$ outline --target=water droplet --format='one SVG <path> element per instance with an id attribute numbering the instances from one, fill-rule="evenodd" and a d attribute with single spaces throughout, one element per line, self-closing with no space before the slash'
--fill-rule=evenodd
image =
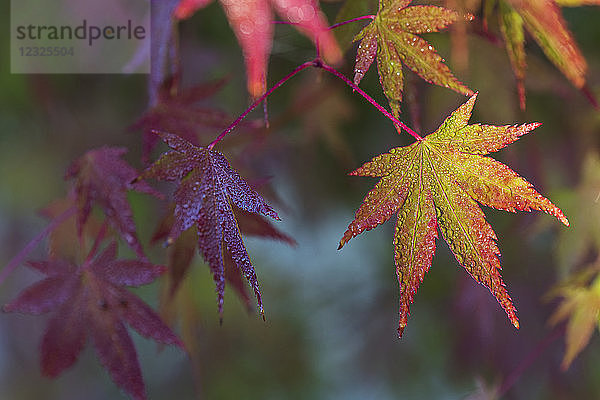
<path id="1" fill-rule="evenodd" d="M 251 35 L 254 31 L 254 24 L 253 22 L 249 20 L 244 20 L 246 21 L 241 22 L 239 26 L 241 32 L 245 35 Z"/>

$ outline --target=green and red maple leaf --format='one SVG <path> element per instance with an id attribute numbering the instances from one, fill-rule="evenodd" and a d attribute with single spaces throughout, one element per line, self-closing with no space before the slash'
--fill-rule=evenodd
<path id="1" fill-rule="evenodd" d="M 98 255 L 90 254 L 85 262 L 79 266 L 64 260 L 30 262 L 29 266 L 46 275 L 44 279 L 24 290 L 15 300 L 4 306 L 5 311 L 38 315 L 54 311 L 54 315 L 50 319 L 41 343 L 41 368 L 44 375 L 54 378 L 75 363 L 89 338 L 102 365 L 106 368 L 114 382 L 135 399 L 146 399 L 144 384 L 134 344 L 126 328 L 125 322 L 143 336 L 164 344 L 170 344 L 183 347 L 182 343 L 172 331 L 148 305 L 123 286 L 135 287 L 151 283 L 165 271 L 164 267 L 138 260 L 116 260 L 117 248 L 116 242 L 111 242 L 105 250 Z"/>
<path id="2" fill-rule="evenodd" d="M 428 82 L 449 88 L 465 95 L 472 95 L 473 91 L 458 81 L 444 62 L 442 58 L 429 43 L 418 35 L 423 33 L 436 32 L 446 27 L 462 17 L 459 13 L 442 7 L 421 5 L 409 6 L 412 0 L 379 0 L 379 11 L 372 22 L 356 36 L 355 41 L 360 41 L 357 53 L 354 75 L 354 83 L 358 85 L 376 57 L 380 82 L 394 114 L 398 118 L 402 99 L 404 75 L 403 64 Z"/>
<path id="3" fill-rule="evenodd" d="M 382 178 L 365 198 L 340 242 L 340 248 L 350 239 L 364 231 L 372 229 L 386 221 L 394 214 L 398 215 L 394 238 L 395 261 L 400 287 L 400 321 L 398 331 L 400 337 L 407 323 L 409 307 L 418 288 L 431 265 L 439 229 L 459 264 L 479 283 L 488 288 L 504 309 L 515 328 L 519 326 L 515 308 L 500 275 L 500 252 L 496 243 L 497 237 L 477 203 L 498 209 L 510 211 L 536 209 L 555 216 L 568 227 L 569 223 L 562 211 L 535 190 L 532 185 L 505 165 L 484 155 L 501 149 L 537 127 L 537 123 L 509 126 L 497 126 L 477 124 L 468 125 L 476 97 L 476 94 L 448 117 L 436 131 L 411 145 L 394 149 L 373 159 L 352 173 L 352 175 L 378 177 Z"/>

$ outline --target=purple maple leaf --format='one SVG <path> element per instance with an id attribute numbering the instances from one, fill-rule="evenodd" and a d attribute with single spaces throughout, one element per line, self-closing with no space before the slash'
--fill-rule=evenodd
<path id="1" fill-rule="evenodd" d="M 113 241 L 102 253 L 78 266 L 63 260 L 30 262 L 29 266 L 46 275 L 44 279 L 23 290 L 16 299 L 4 306 L 4 311 L 27 313 L 36 315 L 54 311 L 53 315 L 49 321 L 41 343 L 41 369 L 44 376 L 55 377 L 74 364 L 85 345 L 86 339 L 90 337 L 98 358 L 115 383 L 135 399 L 146 399 L 145 388 L 135 348 L 126 328 L 125 322 L 143 336 L 164 344 L 170 344 L 183 347 L 183 343 L 148 305 L 122 286 L 139 286 L 151 283 L 165 271 L 165 267 L 138 260 L 116 260 L 117 244 Z"/>
<path id="2" fill-rule="evenodd" d="M 137 236 L 133 215 L 127 196 L 127 191 L 132 190 L 157 196 L 161 196 L 143 181 L 131 182 L 138 175 L 137 171 L 121 158 L 128 151 L 124 148 L 103 147 L 99 149 L 89 151 L 70 165 L 65 175 L 65 179 L 74 181 L 74 188 L 79 210 L 77 217 L 78 234 L 81 235 L 83 227 L 91 212 L 92 207 L 95 202 L 101 207 L 109 222 L 125 241 L 136 253 L 140 257 L 146 259 L 143 250 Z"/>
<path id="3" fill-rule="evenodd" d="M 236 271 L 244 275 L 254 291 L 261 314 L 264 314 L 258 282 L 255 271 L 242 240 L 234 211 L 234 206 L 250 213 L 262 214 L 278 220 L 278 215 L 257 192 L 253 190 L 241 176 L 233 170 L 226 158 L 219 152 L 202 147 L 198 147 L 176 135 L 156 132 L 173 150 L 164 154 L 151 166 L 144 171 L 139 178 L 152 178 L 178 182 L 178 187 L 174 193 L 175 207 L 173 224 L 167 237 L 167 243 L 171 244 L 185 231 L 195 224 L 197 228 L 199 249 L 210 268 L 215 282 L 218 299 L 218 311 L 222 314 L 226 277 L 223 253 L 229 252 Z"/>

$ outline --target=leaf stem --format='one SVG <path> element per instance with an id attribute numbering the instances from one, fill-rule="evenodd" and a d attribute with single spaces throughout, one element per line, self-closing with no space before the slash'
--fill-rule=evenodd
<path id="1" fill-rule="evenodd" d="M 357 92 L 370 103 L 374 106 L 383 114 L 391 120 L 396 125 L 403 129 L 417 140 L 422 142 L 423 138 L 419 134 L 410 128 L 405 124 L 401 121 L 396 118 L 391 114 L 382 106 L 370 96 L 355 84 L 351 80 L 341 73 L 334 68 L 328 65 L 323 63 L 319 60 L 313 61 L 315 67 L 323 69 L 334 75 L 342 80 L 355 91 Z"/>
<path id="2" fill-rule="evenodd" d="M 503 397 L 514 385 L 523 374 L 546 349 L 557 339 L 564 335 L 566 326 L 565 324 L 564 324 L 554 329 L 543 338 L 532 351 L 525 356 L 521 361 L 515 370 L 512 371 L 504 380 L 497 393 L 499 398 Z"/>
<path id="3" fill-rule="evenodd" d="M 309 67 L 313 66 L 313 62 L 309 61 L 304 63 L 297 67 L 291 72 L 283 78 L 261 96 L 252 103 L 243 113 L 220 134 L 216 139 L 207 146 L 209 150 L 212 150 L 215 145 L 220 141 L 238 125 L 248 114 L 277 89 L 294 76 L 301 71 Z"/>
<path id="4" fill-rule="evenodd" d="M 68 209 L 50 222 L 47 227 L 26 245 L 6 266 L 0 273 L 0 285 L 4 282 L 7 277 L 20 265 L 22 264 L 24 260 L 34 248 L 52 232 L 56 228 L 74 214 L 78 209 L 74 206 Z"/>
<path id="5" fill-rule="evenodd" d="M 351 23 L 367 19 L 372 20 L 377 17 L 374 15 L 364 15 L 334 24 L 328 27 L 325 31 L 329 31 L 341 26 Z M 273 20 L 272 23 L 274 24 L 289 25 L 296 26 L 300 26 L 303 24 L 289 21 L 285 21 Z M 319 34 L 315 35 L 315 40 L 316 54 L 317 58 L 320 58 Z"/>
<path id="6" fill-rule="evenodd" d="M 328 27 L 327 30 L 331 30 L 344 25 L 358 21 L 363 20 L 369 19 L 372 20 L 377 16 L 374 15 L 363 15 L 365 16 L 361 16 L 337 23 L 334 24 Z M 272 22 L 273 24 L 282 25 L 300 26 L 303 24 L 294 22 L 289 21 L 285 21 L 273 20 Z"/>
<path id="7" fill-rule="evenodd" d="M 373 20 L 375 17 L 375 15 L 365 15 L 348 20 L 344 21 L 331 25 L 327 30 L 331 30 L 343 25 L 351 23 L 362 20 L 368 19 Z"/>
<path id="8" fill-rule="evenodd" d="M 324 63 L 320 58 L 305 62 L 297 67 L 291 72 L 283 78 L 256 100 L 214 140 L 206 147 L 210 150 L 228 134 L 254 109 L 277 89 L 294 76 L 306 68 L 311 67 L 322 69 L 337 77 L 343 81 L 355 91 L 359 93 L 364 98 L 395 124 L 395 126 L 403 129 L 417 140 L 422 142 L 423 138 L 420 135 L 390 113 L 375 100 L 355 84 L 350 79 L 334 68 Z"/>

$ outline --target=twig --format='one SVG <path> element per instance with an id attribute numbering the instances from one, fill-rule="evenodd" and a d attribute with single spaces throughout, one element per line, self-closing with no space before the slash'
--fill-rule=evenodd
<path id="1" fill-rule="evenodd" d="M 523 358 L 519 364 L 504 380 L 498 391 L 498 397 L 500 398 L 508 392 L 523 374 L 550 345 L 564 334 L 565 330 L 565 324 L 562 324 L 549 333 L 546 337 L 541 340 L 534 349 Z"/>
<path id="2" fill-rule="evenodd" d="M 312 66 L 312 62 L 305 62 L 296 68 L 286 76 L 279 81 L 271 88 L 256 100 L 227 128 L 212 142 L 208 145 L 208 149 L 211 149 L 230 132 L 255 108 L 264 100 L 276 90 L 296 74 L 305 69 Z"/>
<path id="3" fill-rule="evenodd" d="M 208 149 L 213 149 L 215 145 L 234 129 L 246 116 L 277 89 L 294 76 L 306 68 L 311 67 L 322 69 L 332 74 L 340 79 L 357 92 L 397 126 L 403 129 L 417 140 L 422 142 L 423 138 L 420 135 L 401 121 L 396 118 L 391 114 L 382 106 L 370 96 L 340 72 L 334 68 L 324 63 L 319 57 L 314 60 L 305 62 L 297 67 L 291 72 L 283 78 L 256 100 L 233 122 L 214 140 L 208 145 Z"/>
<path id="4" fill-rule="evenodd" d="M 367 19 L 373 20 L 375 17 L 375 15 L 364 15 L 366 16 L 362 16 L 358 17 L 345 21 L 340 22 L 330 26 L 328 29 L 331 30 L 343 25 L 354 22 Z"/>

